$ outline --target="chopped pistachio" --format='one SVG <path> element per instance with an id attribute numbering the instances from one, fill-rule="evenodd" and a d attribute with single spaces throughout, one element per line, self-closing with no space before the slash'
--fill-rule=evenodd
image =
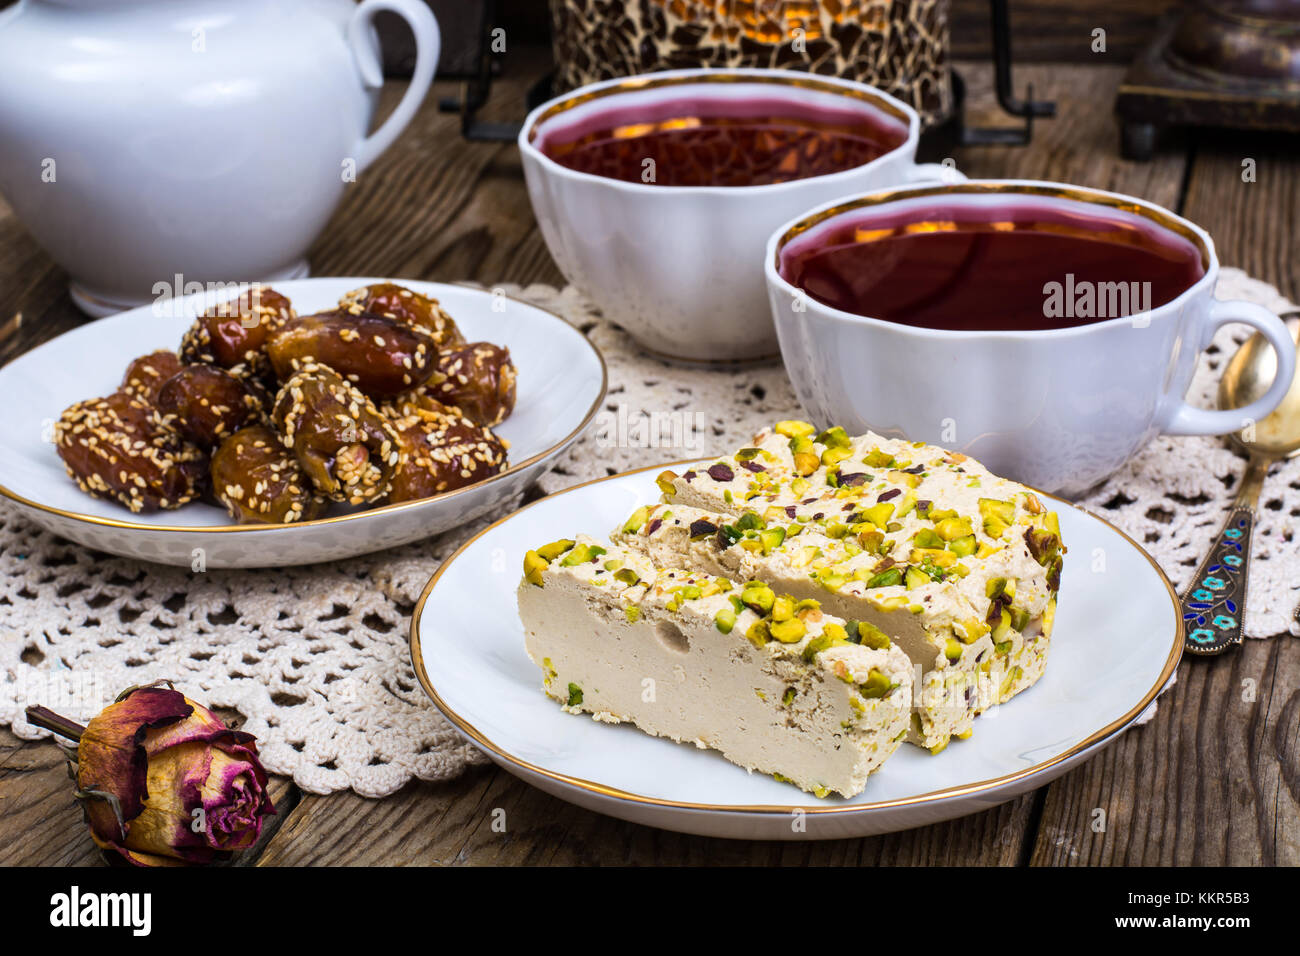
<path id="1" fill-rule="evenodd" d="M 835 448 L 848 448 L 851 444 L 851 439 L 844 428 L 840 426 L 834 426 L 818 434 L 815 441 L 828 447 Z"/>
<path id="2" fill-rule="evenodd" d="M 829 468 L 851 457 L 852 451 L 848 448 L 838 447 L 836 448 L 828 448 L 823 451 L 820 457 L 821 464 Z"/>
<path id="3" fill-rule="evenodd" d="M 605 549 L 597 545 L 581 544 L 573 547 L 559 564 L 563 567 L 570 567 L 589 562 L 606 553 Z"/>
<path id="4" fill-rule="evenodd" d="M 823 628 L 823 635 L 838 643 L 849 643 L 849 639 L 847 631 L 842 625 L 832 622 L 827 622 Z"/>
<path id="5" fill-rule="evenodd" d="M 934 549 L 913 548 L 909 553 L 908 562 L 912 564 L 924 566 L 928 564 L 941 568 L 951 568 L 956 562 L 958 556 L 950 551 Z"/>
<path id="6" fill-rule="evenodd" d="M 781 546 L 786 536 L 786 532 L 779 527 L 765 529 L 759 533 L 759 540 L 763 554 L 768 555 Z"/>
<path id="7" fill-rule="evenodd" d="M 903 577 L 903 573 L 899 567 L 891 567 L 874 575 L 866 581 L 866 586 L 870 588 L 877 588 L 897 585 L 902 583 Z"/>
<path id="8" fill-rule="evenodd" d="M 859 686 L 859 691 L 863 697 L 868 699 L 881 698 L 885 696 L 898 686 L 890 681 L 887 675 L 873 667 L 869 672 L 867 681 Z"/>
<path id="9" fill-rule="evenodd" d="M 826 571 L 817 575 L 817 579 L 819 584 L 826 589 L 833 592 L 838 590 L 845 584 L 847 579 L 843 573 Z"/>
<path id="10" fill-rule="evenodd" d="M 641 506 L 634 511 L 622 528 L 622 532 L 630 534 L 639 531 L 644 525 L 649 517 L 650 509 L 648 506 Z"/>
<path id="11" fill-rule="evenodd" d="M 776 595 L 771 588 L 759 581 L 751 581 L 746 584 L 740 596 L 741 602 L 753 609 L 757 613 L 764 615 L 770 612 L 776 599 Z"/>
<path id="12" fill-rule="evenodd" d="M 891 645 L 890 639 L 881 629 L 867 622 L 858 622 L 857 629 L 859 643 L 863 646 L 878 650 L 888 649 Z"/>
<path id="13" fill-rule="evenodd" d="M 549 566 L 549 562 L 544 559 L 535 551 L 526 551 L 523 562 L 524 576 L 529 583 L 539 587 L 543 586 L 542 572 Z"/>
<path id="14" fill-rule="evenodd" d="M 970 518 L 950 517 L 935 522 L 935 532 L 944 540 L 950 542 L 958 538 L 973 535 Z"/>
<path id="15" fill-rule="evenodd" d="M 886 528 L 895 510 L 895 506 L 890 502 L 882 502 L 865 509 L 863 513 L 868 521 L 869 521 L 878 528 Z"/>
<path id="16" fill-rule="evenodd" d="M 770 636 L 784 644 L 796 643 L 806 635 L 806 626 L 802 620 L 795 618 L 788 620 L 772 623 L 769 628 Z"/>
<path id="17" fill-rule="evenodd" d="M 891 468 L 895 463 L 894 457 L 882 451 L 876 446 L 863 460 L 864 464 L 874 468 Z"/>
<path id="18" fill-rule="evenodd" d="M 575 544 L 574 540 L 565 539 L 561 539 L 538 548 L 536 553 L 548 562 L 552 561 L 557 557 L 573 548 Z"/>
<path id="19" fill-rule="evenodd" d="M 954 539 L 948 542 L 948 550 L 959 557 L 968 557 L 974 554 L 977 548 L 977 543 L 974 534 L 964 536 Z"/>
<path id="20" fill-rule="evenodd" d="M 992 629 L 991 639 L 996 643 L 1001 642 L 1006 636 L 1011 628 L 1011 615 L 1008 609 L 1004 607 L 1000 612 L 997 623 Z"/>

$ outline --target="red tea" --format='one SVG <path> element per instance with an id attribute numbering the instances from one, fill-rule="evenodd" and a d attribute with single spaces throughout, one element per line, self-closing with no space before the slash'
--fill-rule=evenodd
<path id="1" fill-rule="evenodd" d="M 736 99 L 698 95 L 683 95 L 667 100 L 633 106 L 614 105 L 554 132 L 544 130 L 536 146 L 549 158 L 573 170 L 624 181 L 672 186 L 752 186 L 773 184 L 837 172 L 863 165 L 904 144 L 908 130 L 864 105 L 858 109 L 811 106 L 767 96 Z"/>
<path id="2" fill-rule="evenodd" d="M 917 202 L 863 210 L 794 237 L 779 254 L 781 275 L 821 303 L 848 312 L 918 327 L 962 331 L 1058 329 L 1149 311 L 1177 297 L 1205 274 L 1200 250 L 1192 241 L 1139 216 L 1117 211 L 1113 217 L 1099 207 L 1006 197 L 996 205 L 942 201 Z"/>

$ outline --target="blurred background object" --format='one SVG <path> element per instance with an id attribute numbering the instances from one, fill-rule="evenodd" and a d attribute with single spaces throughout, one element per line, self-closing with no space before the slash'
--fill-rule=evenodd
<path id="1" fill-rule="evenodd" d="M 866 82 L 887 92 L 916 109 L 928 126 L 943 120 L 952 114 L 952 85 L 949 70 L 949 0 L 921 0 L 899 5 L 887 0 L 741 0 L 719 3 L 708 0 L 550 0 L 555 66 L 553 93 L 560 94 L 596 81 L 651 71 L 702 67 L 794 69 Z"/>
<path id="2" fill-rule="evenodd" d="M 1122 121 L 1122 152 L 1126 157 L 1145 160 L 1152 156 L 1161 127 L 1188 125 L 1300 131 L 1300 3 L 1295 0 L 1191 0 L 1165 14 L 1150 45 L 1132 64 L 1119 91 L 1116 107 Z"/>
<path id="3" fill-rule="evenodd" d="M 542 4 L 490 0 L 429 0 L 447 38 L 439 76 L 465 81 L 460 103 L 444 105 L 462 110 L 464 135 L 472 139 L 509 140 L 519 131 L 516 125 L 480 122 L 477 117 L 512 36 L 534 43 L 550 34 L 554 69 L 529 92 L 526 107 L 595 81 L 646 72 L 693 67 L 765 67 L 800 70 L 855 80 L 883 89 L 918 110 L 932 141 L 1024 145 L 1032 134 L 1032 119 L 1053 116 L 1054 104 L 1015 96 L 1012 85 L 1012 38 L 1009 0 L 960 0 L 969 19 L 971 6 L 981 9 L 992 38 L 979 55 L 994 59 L 998 102 L 1005 113 L 1024 120 L 1022 127 L 974 128 L 964 122 L 964 83 L 950 65 L 952 0 L 916 0 L 907 4 L 878 0 L 551 0 L 544 18 Z M 379 26 L 394 31 L 387 65 L 398 73 L 405 67 L 398 24 Z"/>

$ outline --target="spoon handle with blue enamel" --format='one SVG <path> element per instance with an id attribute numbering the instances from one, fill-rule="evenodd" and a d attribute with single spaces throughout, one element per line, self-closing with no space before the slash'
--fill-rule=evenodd
<path id="1" fill-rule="evenodd" d="M 1185 628 L 1185 651 L 1193 655 L 1210 656 L 1221 654 L 1242 642 L 1244 635 L 1244 620 L 1253 527 L 1260 490 L 1269 465 L 1268 459 L 1258 456 L 1251 456 L 1240 491 L 1226 520 L 1192 579 L 1181 600 L 1181 611 Z"/>

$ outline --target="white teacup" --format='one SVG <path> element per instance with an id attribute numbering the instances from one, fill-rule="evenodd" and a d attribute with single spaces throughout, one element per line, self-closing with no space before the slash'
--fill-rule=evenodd
<path id="1" fill-rule="evenodd" d="M 1214 299 L 1219 265 L 1210 236 L 1197 226 L 1153 204 L 1129 196 L 1057 183 L 995 180 L 889 190 L 828 204 L 781 225 L 769 238 L 764 262 L 772 312 L 778 329 L 782 354 L 796 393 L 814 421 L 940 444 L 970 454 L 998 473 L 1050 492 L 1078 495 L 1113 473 L 1158 434 L 1213 435 L 1242 430 L 1278 406 L 1293 378 L 1296 348 L 1280 318 L 1256 304 Z M 1059 328 L 1012 331 L 955 331 L 901 324 L 833 308 L 789 282 L 784 273 L 802 252 L 832 233 L 872 239 L 882 210 L 902 220 L 939 201 L 964 216 L 994 216 L 1018 197 L 1046 204 L 1061 216 L 1101 218 L 1160 233 L 1196 248 L 1204 274 L 1173 299 L 1148 311 Z M 1248 324 L 1264 335 L 1276 353 L 1278 374 L 1264 397 L 1238 410 L 1204 410 L 1184 400 L 1199 357 L 1219 327 L 1231 323 Z M 1071 264 L 1060 262 L 1063 278 Z"/>
<path id="2" fill-rule="evenodd" d="M 884 93 L 860 83 L 781 70 L 743 69 L 694 69 L 663 72 L 591 84 L 543 104 L 529 114 L 518 137 L 531 203 L 549 250 L 567 279 L 648 351 L 675 361 L 712 363 L 759 360 L 777 355 L 777 343 L 764 292 L 761 259 L 767 236 L 776 225 L 813 206 L 841 196 L 901 183 L 961 179 L 955 168 L 914 162 L 920 123 L 913 109 Z M 789 105 L 792 116 L 820 110 L 851 111 L 897 134 L 897 146 L 867 163 L 835 172 L 764 185 L 673 185 L 622 180 L 575 170 L 549 157 L 541 147 L 612 110 L 644 110 L 662 120 L 669 105 L 695 97 L 735 101 L 763 99 Z"/>

